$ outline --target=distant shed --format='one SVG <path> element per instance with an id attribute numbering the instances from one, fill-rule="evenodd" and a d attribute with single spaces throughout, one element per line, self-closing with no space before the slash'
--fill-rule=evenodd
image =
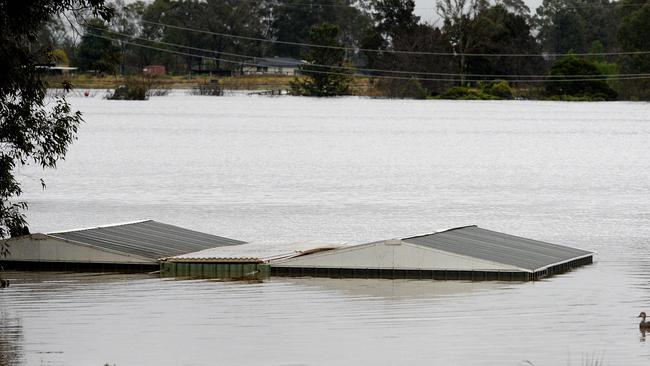
<path id="1" fill-rule="evenodd" d="M 264 74 L 285 75 L 292 76 L 298 74 L 300 66 L 306 64 L 306 62 L 298 59 L 283 57 L 279 57 L 260 58 L 254 58 L 243 62 L 241 71 L 243 75 Z"/>
<path id="2" fill-rule="evenodd" d="M 375 277 L 384 278 L 419 278 L 442 279 L 496 280 L 534 280 L 547 276 L 563 272 L 582 265 L 592 263 L 594 253 L 587 251 L 525 238 L 483 229 L 476 226 L 466 226 L 426 235 L 368 243 L 300 257 L 279 260 L 271 262 L 271 274 L 281 276 Z"/>
<path id="3" fill-rule="evenodd" d="M 161 65 L 149 65 L 143 68 L 143 73 L 147 75 L 164 75 L 166 72 L 165 66 Z"/>
<path id="4" fill-rule="evenodd" d="M 5 268 L 26 269 L 79 269 L 92 270 L 129 269 L 133 270 L 157 268 L 159 264 L 158 259 L 210 248 L 243 244 L 245 242 L 191 230 L 150 220 L 44 234 L 34 234 L 17 237 L 6 240 L 9 245 L 10 254 L 0 262 Z"/>

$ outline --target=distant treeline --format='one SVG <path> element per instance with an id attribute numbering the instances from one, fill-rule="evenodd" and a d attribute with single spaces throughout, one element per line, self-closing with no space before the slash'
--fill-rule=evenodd
<path id="1" fill-rule="evenodd" d="M 519 90 L 536 89 L 552 97 L 595 97 L 605 99 L 650 100 L 650 0 L 547 0 L 532 12 L 522 0 L 432 0 L 431 6 L 436 8 L 438 19 L 434 24 L 424 23 L 414 12 L 414 0 L 156 0 L 150 3 L 114 1 L 115 15 L 108 24 L 89 15 L 71 27 L 66 18 L 52 20 L 49 27 L 43 30 L 41 45 L 53 50 L 52 55 L 60 62 L 88 71 L 110 74 L 139 74 L 146 65 L 164 65 L 169 74 L 186 74 L 191 72 L 236 73 L 253 58 L 280 56 L 306 60 L 317 66 L 335 64 L 313 59 L 314 52 L 313 29 L 325 23 L 338 27 L 337 41 L 323 48 L 338 50 L 345 63 L 328 72 L 370 76 L 389 90 L 401 90 L 398 84 L 415 85 L 430 95 L 441 95 L 455 87 L 476 88 L 502 81 Z"/>

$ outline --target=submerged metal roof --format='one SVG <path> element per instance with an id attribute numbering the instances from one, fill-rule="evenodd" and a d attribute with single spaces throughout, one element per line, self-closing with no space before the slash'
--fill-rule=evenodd
<path id="1" fill-rule="evenodd" d="M 405 242 L 466 256 L 513 266 L 533 272 L 555 265 L 590 256 L 595 253 L 587 251 L 506 234 L 480 228 L 476 226 L 466 226 L 435 233 L 402 239 Z"/>
<path id="2" fill-rule="evenodd" d="M 154 261 L 163 257 L 168 257 L 215 247 L 244 244 L 245 242 L 195 231 L 150 220 L 137 222 L 62 232 L 48 233 L 48 236 L 70 241 L 81 243 L 95 247 L 150 259 Z"/>
<path id="3" fill-rule="evenodd" d="M 205 263 L 214 262 L 264 263 L 276 260 L 285 259 L 335 249 L 341 245 L 318 245 L 308 242 L 300 242 L 296 243 L 284 244 L 248 243 L 236 246 L 211 248 L 191 253 L 183 254 L 163 259 L 172 262 L 201 262 Z"/>

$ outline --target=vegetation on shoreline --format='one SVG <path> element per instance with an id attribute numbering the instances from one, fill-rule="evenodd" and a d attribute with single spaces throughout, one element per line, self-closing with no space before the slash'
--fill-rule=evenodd
<path id="1" fill-rule="evenodd" d="M 346 95 L 350 93 L 350 73 L 345 67 L 345 51 L 340 47 L 344 46 L 337 40 L 341 29 L 336 25 L 327 23 L 312 26 L 310 30 L 310 42 L 320 47 L 312 47 L 308 56 L 307 63 L 299 68 L 299 73 L 304 77 L 296 78 L 290 82 L 290 90 L 293 95 L 313 96 L 322 97 L 342 95 Z"/>
<path id="2" fill-rule="evenodd" d="M 62 94 L 47 100 L 47 85 L 42 78 L 43 69 L 41 62 L 52 62 L 66 59 L 61 52 L 55 52 L 39 43 L 39 35 L 53 17 L 65 12 L 84 9 L 106 20 L 112 16 L 112 9 L 106 7 L 101 0 L 80 0 L 62 1 L 45 0 L 37 2 L 14 2 L 0 1 L 0 52 L 2 59 L 0 82 L 0 182 L 0 239 L 29 234 L 24 212 L 29 206 L 19 198 L 22 193 L 21 179 L 16 176 L 16 171 L 27 165 L 32 164 L 45 168 L 55 168 L 58 161 L 64 158 L 69 147 L 76 138 L 78 127 L 82 122 L 81 113 L 73 110 Z M 5 257 L 9 250 L 7 241 L 1 241 L 0 246 L 0 258 Z M 70 84 L 64 80 L 60 85 L 64 90 L 70 90 Z M 44 189 L 46 184 L 41 178 L 41 183 Z"/>
<path id="3" fill-rule="evenodd" d="M 508 100 L 512 99 L 535 100 L 564 101 L 603 101 L 607 99 L 597 95 L 555 95 L 551 96 L 545 95 L 544 88 L 537 86 L 513 86 L 503 81 L 482 84 L 472 87 L 453 87 L 444 93 L 433 97 L 421 85 L 417 80 L 410 80 L 398 79 L 392 80 L 374 79 L 367 77 L 352 77 L 349 86 L 349 95 L 380 98 L 401 99 L 439 99 L 462 100 Z M 227 91 L 247 91 L 254 92 L 270 90 L 281 91 L 289 91 L 294 77 L 270 75 L 248 75 L 224 78 L 165 76 L 158 77 L 157 80 L 160 90 L 167 92 L 172 89 L 187 90 L 191 95 L 222 95 Z M 126 78 L 109 76 L 91 76 L 82 74 L 70 76 L 69 81 L 81 94 L 93 90 L 111 90 L 123 85 Z M 60 84 L 60 77 L 53 77 L 48 79 L 48 85 L 55 87 Z M 221 92 L 213 94 L 207 90 L 212 88 L 211 84 L 216 82 Z M 494 86 L 486 91 L 486 86 Z M 495 91 L 494 85 L 499 85 Z M 200 92 L 201 87 L 206 90 Z M 505 90 L 499 92 L 500 87 Z"/>
<path id="4" fill-rule="evenodd" d="M 116 100 L 146 100 L 151 96 L 162 96 L 168 94 L 169 88 L 158 82 L 156 78 L 148 77 L 126 77 L 123 82 L 116 86 L 113 92 L 107 95 L 105 99 Z"/>
<path id="5" fill-rule="evenodd" d="M 79 25 L 81 37 L 72 37 L 60 18 L 55 18 L 39 33 L 38 46 L 49 51 L 58 64 L 78 67 L 80 72 L 117 76 L 140 74 L 147 65 L 163 65 L 173 87 L 193 87 L 199 83 L 187 79 L 187 75 L 219 79 L 224 89 L 290 89 L 292 84 L 294 94 L 319 96 L 357 94 L 394 98 L 461 98 L 489 99 L 505 97 L 486 93 L 481 84 L 505 80 L 518 98 L 578 100 L 650 100 L 650 38 L 643 35 L 650 32 L 650 0 L 606 0 L 584 6 L 583 0 L 546 0 L 532 12 L 522 0 L 435 0 L 436 10 L 441 21 L 435 25 L 424 22 L 415 13 L 414 0 L 383 0 L 355 2 L 336 0 L 334 6 L 306 6 L 298 0 L 259 1 L 247 3 L 156 0 L 150 3 L 115 1 L 111 2 L 115 16 L 109 21 L 93 18 Z M 244 67 L 255 65 L 255 59 L 274 56 L 287 57 L 308 61 L 302 68 L 302 77 L 256 75 L 251 79 L 245 77 Z M 561 73 L 553 69 L 555 63 L 571 54 L 596 68 L 600 73 L 579 74 L 577 70 Z M 332 26 L 339 31 L 330 39 L 315 39 L 309 30 Z M 571 81 L 585 76 L 607 84 L 608 88 L 589 89 L 589 84 Z M 76 87 L 89 87 L 88 80 L 77 79 Z M 362 79 L 370 79 L 365 90 L 356 86 Z M 335 62 L 320 56 L 337 54 Z M 581 91 L 563 84 L 588 88 Z M 555 88 L 549 86 L 549 79 L 554 79 Z M 327 82 L 337 79 L 336 83 L 326 86 Z"/>
<path id="6" fill-rule="evenodd" d="M 497 82 L 485 83 L 479 83 L 474 87 L 452 87 L 446 92 L 437 97 L 439 99 L 470 100 L 509 100 L 514 99 L 514 94 L 510 86 L 507 81 L 495 81 Z"/>

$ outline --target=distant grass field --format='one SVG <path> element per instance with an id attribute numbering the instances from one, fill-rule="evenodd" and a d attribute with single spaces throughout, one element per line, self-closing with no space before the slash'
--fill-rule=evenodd
<path id="1" fill-rule="evenodd" d="M 272 75 L 247 75 L 228 77 L 192 76 L 180 76 L 162 75 L 153 78 L 154 83 L 162 88 L 181 89 L 190 89 L 201 83 L 213 80 L 218 80 L 222 87 L 227 90 L 249 90 L 253 91 L 258 90 L 281 89 L 285 90 L 289 88 L 290 82 L 296 78 L 294 76 Z M 120 76 L 97 76 L 86 74 L 75 74 L 66 76 L 49 76 L 45 78 L 50 88 L 59 88 L 64 81 L 68 81 L 76 89 L 112 89 L 124 83 L 124 77 Z M 359 95 L 368 95 L 368 78 L 362 77 L 358 77 L 353 80 L 351 88 L 352 94 Z"/>

